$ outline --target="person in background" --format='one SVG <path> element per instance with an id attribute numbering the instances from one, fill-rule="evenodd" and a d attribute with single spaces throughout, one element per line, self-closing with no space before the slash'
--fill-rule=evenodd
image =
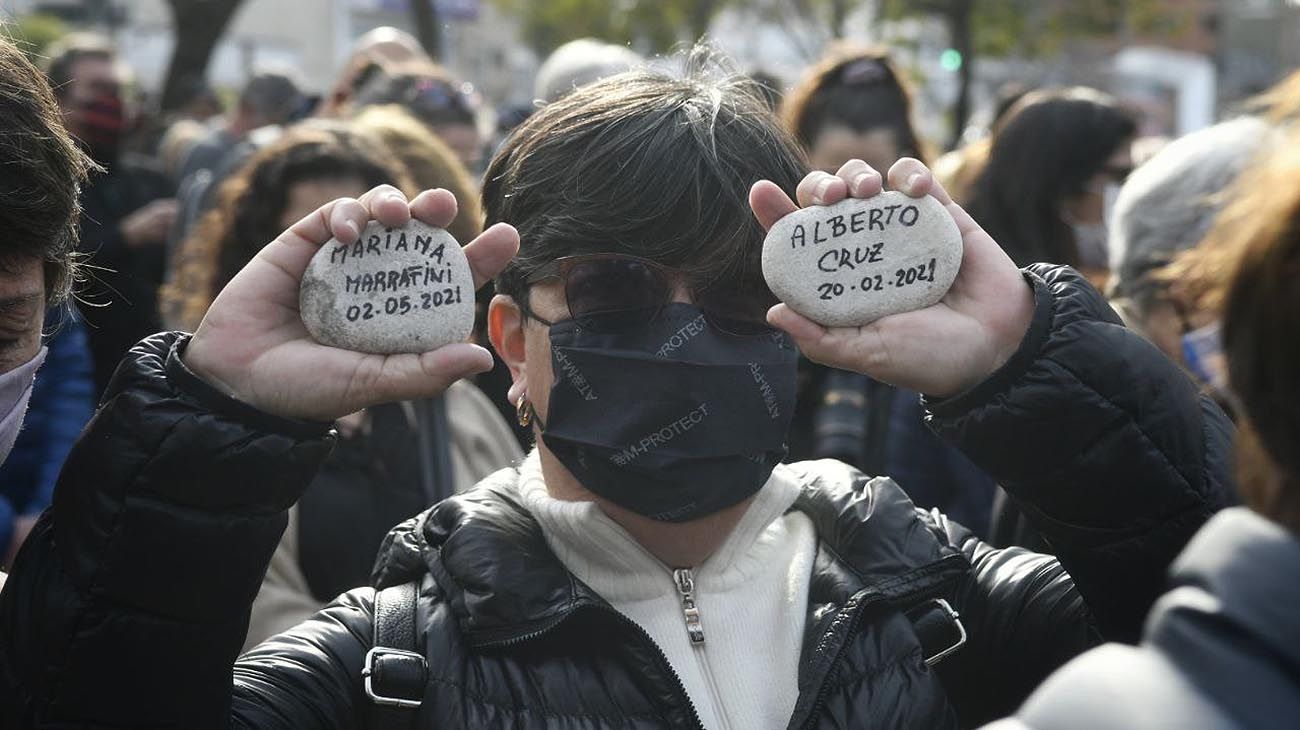
<path id="1" fill-rule="evenodd" d="M 122 93 L 123 73 L 111 44 L 100 37 L 74 34 L 58 41 L 47 51 L 46 72 L 59 104 L 65 128 L 106 172 L 94 175 L 82 191 L 81 250 L 89 255 L 90 275 L 79 296 L 94 367 L 96 395 L 103 391 L 122 357 L 139 339 L 159 329 L 156 298 L 163 274 L 166 237 L 178 211 L 167 176 L 141 160 L 122 154 L 121 144 L 128 122 Z"/>
<path id="2" fill-rule="evenodd" d="M 1274 134 L 1273 126 L 1260 116 L 1244 116 L 1185 136 L 1168 145 L 1143 166 L 1137 167 L 1118 194 L 1110 227 L 1110 266 L 1112 277 L 1108 294 L 1127 326 L 1144 335 L 1172 359 L 1188 368 L 1201 382 L 1220 392 L 1226 387 L 1226 374 L 1216 363 L 1221 363 L 1216 345 L 1214 354 L 1198 349 L 1199 342 L 1217 342 L 1218 319 L 1213 314 L 1186 306 L 1170 291 L 1175 280 L 1164 270 L 1176 257 L 1204 239 L 1225 201 L 1225 193 L 1259 150 L 1268 148 Z"/>
<path id="3" fill-rule="evenodd" d="M 406 31 L 389 26 L 380 26 L 370 30 L 357 39 L 331 90 L 321 101 L 315 114 L 325 118 L 345 118 L 353 112 L 353 102 L 358 91 L 375 75 L 387 68 L 415 62 L 432 62 L 416 38 Z"/>
<path id="4" fill-rule="evenodd" d="M 401 105 L 428 127 L 453 150 L 467 170 L 476 171 L 481 169 L 484 150 L 484 138 L 480 132 L 481 114 L 485 113 L 482 99 L 471 84 L 454 79 L 440 66 L 427 62 L 413 62 L 386 69 L 383 73 L 375 74 L 361 87 L 352 103 L 353 111 L 367 106 L 394 104 Z"/>
<path id="5" fill-rule="evenodd" d="M 95 399 L 92 365 L 84 327 L 71 307 L 60 305 L 45 312 L 45 358 L 31 391 L 23 427 L 7 459 L 0 459 L 0 545 L 6 545 L 3 565 L 10 565 L 41 512 L 52 503 L 55 484 L 64 460 L 94 411 Z"/>
<path id="6" fill-rule="evenodd" d="M 877 169 L 886 170 L 900 157 L 912 157 L 926 161 L 929 155 L 913 126 L 911 92 L 886 52 L 849 46 L 838 46 L 810 68 L 788 93 L 782 104 L 781 113 L 787 128 L 806 149 L 813 168 L 833 173 L 847 159 L 862 159 Z"/>
<path id="7" fill-rule="evenodd" d="M 245 85 L 234 108 L 230 111 L 221 124 L 215 127 L 206 138 L 195 147 L 185 161 L 182 170 L 182 179 L 187 178 L 202 170 L 212 171 L 218 167 L 231 148 L 240 142 L 253 130 L 266 126 L 286 124 L 302 116 L 307 98 L 301 90 L 301 84 L 290 71 L 282 69 L 263 69 L 254 73 Z"/>
<path id="8" fill-rule="evenodd" d="M 1300 711 L 1300 583 L 1300 345 L 1300 129 L 1292 120 L 1276 140 L 1261 134 L 1262 155 L 1236 179 L 1224 210 L 1203 244 L 1183 256 L 1197 264 L 1183 270 L 1195 276 L 1203 310 L 1221 312 L 1229 388 L 1239 408 L 1236 463 L 1243 506 L 1222 511 L 1199 531 L 1171 567 L 1170 589 L 1153 607 L 1138 647 L 1111 643 L 1082 655 L 1051 676 L 1021 707 L 1014 718 L 991 726 L 989 730 L 1084 730 L 1182 728 L 1213 730 L 1281 730 L 1295 727 Z"/>
<path id="9" fill-rule="evenodd" d="M 968 206 L 973 217 L 986 227 L 1019 265 L 1047 262 L 1071 265 L 1088 275 L 1095 284 L 1103 284 L 1108 274 L 1107 229 L 1119 189 L 1133 168 L 1130 147 L 1138 129 L 1134 118 L 1111 97 L 1093 89 L 1078 87 L 1032 91 L 1014 105 L 1000 131 L 994 136 L 987 158 L 971 189 Z"/>
<path id="10" fill-rule="evenodd" d="M 237 104 L 219 126 L 212 129 L 191 150 L 182 164 L 177 191 L 180 206 L 177 220 L 169 232 L 169 242 L 171 251 L 185 237 L 205 212 L 215 204 L 215 194 L 222 180 L 240 166 L 245 159 L 272 137 L 265 132 L 278 133 L 279 128 L 305 115 L 309 101 L 295 76 L 285 71 L 264 70 L 255 73 L 242 90 Z M 262 129 L 265 139 L 254 139 L 254 133 Z"/>
<path id="11" fill-rule="evenodd" d="M 534 81 L 534 99 L 544 103 L 553 102 L 580 87 L 606 77 L 627 71 L 641 66 L 646 62 L 643 57 L 626 46 L 608 43 L 594 38 L 583 38 L 567 42 L 553 50 L 540 67 Z"/>
<path id="12" fill-rule="evenodd" d="M 46 421 L 30 430 L 42 436 L 48 431 L 66 432 L 78 417 L 70 414 L 78 381 L 65 372 L 35 380 L 46 360 L 72 365 L 75 361 L 48 352 L 75 342 L 73 331 L 65 328 L 52 342 L 43 342 L 47 313 L 72 314 L 65 303 L 78 276 L 79 257 L 77 251 L 80 186 L 95 166 L 62 126 L 60 109 L 41 72 L 10 42 L 0 37 L 0 107 L 5 143 L 0 145 L 0 229 L 6 233 L 0 237 L 0 545 L 6 553 L 5 564 L 11 566 L 16 553 L 50 495 L 45 480 L 60 447 L 58 438 L 41 439 L 45 448 L 29 449 L 25 443 L 15 465 L 8 464 L 13 449 L 28 433 L 21 431 L 28 406 L 35 398 L 46 405 Z M 36 389 L 62 391 L 69 397 L 36 397 Z M 84 375 L 82 401 L 92 400 Z M 88 367 L 88 357 L 80 355 L 81 368 Z"/>
<path id="13" fill-rule="evenodd" d="M 458 382 L 437 399 L 378 405 L 340 419 L 338 444 L 301 500 L 289 513 L 289 521 L 252 608 L 245 649 L 303 621 L 343 591 L 366 581 L 383 537 L 397 523 L 437 501 L 471 485 L 493 471 L 518 461 L 522 454 L 505 422 L 482 393 L 468 382 Z M 179 268 L 163 292 L 163 306 L 170 328 L 194 331 L 218 293 L 256 254 L 260 243 L 331 200 L 358 196 L 376 185 L 391 184 L 402 190 L 417 190 L 401 161 L 382 143 L 349 124 L 316 120 L 291 128 L 279 140 L 260 151 L 221 186 L 218 203 L 183 244 L 177 259 Z M 461 219 L 462 236 L 481 230 L 481 218 L 471 213 Z"/>
<path id="14" fill-rule="evenodd" d="M 987 536 L 995 484 L 962 454 L 924 426 L 920 395 L 875 381 L 862 374 L 839 371 L 804 361 L 801 365 L 801 384 L 791 436 L 791 458 L 833 458 L 847 462 L 871 474 L 891 474 L 920 507 L 939 509 L 980 535 Z M 911 121 L 911 94 L 886 52 L 843 46 L 833 50 L 806 73 L 785 98 L 780 112 L 787 129 L 805 146 L 813 167 L 833 173 L 849 159 L 862 159 L 883 171 L 904 155 L 924 160 L 923 145 Z"/>

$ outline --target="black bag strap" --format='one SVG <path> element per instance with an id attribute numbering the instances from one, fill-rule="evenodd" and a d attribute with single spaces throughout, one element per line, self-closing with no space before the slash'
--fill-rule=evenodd
<path id="1" fill-rule="evenodd" d="M 921 645 L 926 665 L 932 667 L 961 648 L 967 642 L 967 633 L 958 613 L 946 599 L 934 598 L 917 605 L 905 612 Z"/>
<path id="2" fill-rule="evenodd" d="M 373 646 L 366 654 L 362 674 L 365 693 L 371 702 L 368 725 L 372 728 L 414 727 L 428 681 L 428 665 L 418 639 L 417 622 L 418 581 L 412 581 L 375 591 L 373 616 L 374 634 Z"/>

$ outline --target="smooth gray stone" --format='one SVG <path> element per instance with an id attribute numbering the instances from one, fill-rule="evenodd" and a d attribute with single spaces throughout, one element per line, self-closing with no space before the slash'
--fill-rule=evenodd
<path id="1" fill-rule="evenodd" d="M 420 353 L 469 339 L 474 322 L 475 306 L 473 276 L 461 247 L 447 231 L 413 220 L 403 227 L 390 229 L 372 220 L 354 245 L 331 239 L 311 259 L 300 286 L 300 309 L 303 322 L 314 339 L 322 344 L 356 351 L 385 354 Z"/>
<path id="2" fill-rule="evenodd" d="M 774 294 L 795 311 L 825 326 L 861 326 L 891 314 L 926 308 L 938 302 L 949 289 L 961 265 L 963 250 L 960 231 L 941 203 L 932 197 L 913 198 L 899 192 L 887 191 L 868 199 L 849 198 L 833 205 L 806 207 L 779 220 L 766 236 L 762 256 L 763 275 Z"/>

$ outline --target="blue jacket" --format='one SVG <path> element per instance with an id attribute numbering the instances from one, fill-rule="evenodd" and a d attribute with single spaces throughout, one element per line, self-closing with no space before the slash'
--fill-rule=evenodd
<path id="1" fill-rule="evenodd" d="M 79 434 L 93 413 L 94 405 L 92 365 L 83 325 L 76 317 L 63 315 L 63 310 L 50 310 L 46 319 L 54 333 L 45 342 L 49 349 L 46 360 L 37 373 L 23 427 L 11 453 L 0 466 L 0 546 L 7 547 L 12 539 L 13 523 L 17 516 L 38 514 L 51 504 L 54 486 L 63 462 Z"/>

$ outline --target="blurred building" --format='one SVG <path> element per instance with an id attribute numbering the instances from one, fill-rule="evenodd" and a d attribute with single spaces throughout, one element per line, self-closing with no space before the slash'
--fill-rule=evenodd
<path id="1" fill-rule="evenodd" d="M 267 65 L 295 68 L 309 91 L 322 94 L 330 88 L 355 39 L 375 26 L 388 25 L 411 30 L 408 0 L 243 0 L 209 65 L 209 83 L 218 88 L 240 89 L 254 68 Z M 517 21 L 499 13 L 489 0 L 426 0 L 436 3 L 442 23 L 444 62 L 457 75 L 475 84 L 492 103 L 522 104 L 531 98 L 532 80 L 538 64 L 537 56 L 522 45 Z M 160 90 L 174 44 L 171 9 L 166 0 L 5 0 L 7 13 L 45 13 L 63 18 L 71 27 L 101 30 L 111 35 L 145 91 Z"/>

